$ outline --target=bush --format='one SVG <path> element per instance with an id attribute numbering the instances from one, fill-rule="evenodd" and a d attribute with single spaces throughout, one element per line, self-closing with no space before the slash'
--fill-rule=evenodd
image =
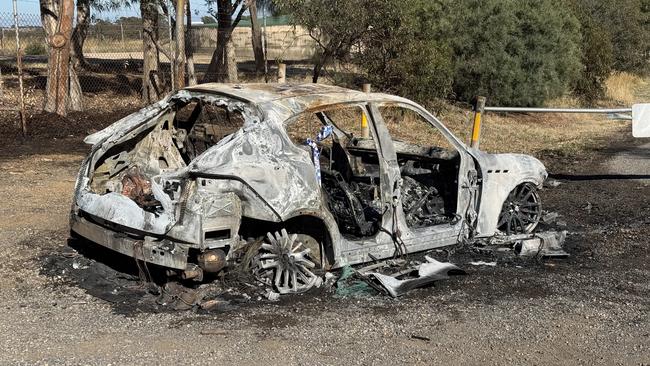
<path id="1" fill-rule="evenodd" d="M 449 97 L 469 102 L 477 95 L 485 95 L 493 105 L 533 106 L 561 96 L 573 90 L 589 101 L 603 96 L 603 83 L 613 70 L 639 71 L 648 65 L 647 56 L 650 51 L 649 28 L 650 0 L 398 0 L 274 0 L 280 10 L 290 15 L 294 23 L 308 29 L 322 49 L 315 59 L 314 82 L 325 64 L 352 65 L 351 72 L 342 79 L 359 84 L 361 80 L 373 84 L 373 88 L 405 96 L 423 102 L 429 102 L 432 98 Z"/>
<path id="2" fill-rule="evenodd" d="M 47 49 L 45 45 L 41 43 L 30 43 L 25 47 L 24 52 L 27 55 L 43 55 L 47 54 Z"/>
<path id="3" fill-rule="evenodd" d="M 650 5 L 647 0 L 573 0 L 573 7 L 584 28 L 589 28 L 595 25 L 606 35 L 613 51 L 612 60 L 612 67 L 618 71 L 638 72 L 644 70 L 647 66 L 647 51 L 650 44 L 650 30 L 648 26 L 648 9 Z M 585 52 L 593 52 L 586 49 Z M 583 46 L 589 47 L 589 44 Z"/>
<path id="4" fill-rule="evenodd" d="M 575 94 L 586 102 L 591 104 L 604 96 L 605 92 L 604 85 L 612 70 L 613 60 L 613 49 L 611 40 L 608 33 L 599 25 L 594 23 L 591 18 L 582 19 L 582 66 L 580 77 L 576 80 L 574 88 Z"/>
<path id="5" fill-rule="evenodd" d="M 464 0 L 458 2 L 454 12 L 457 21 L 452 44 L 454 51 L 454 91 L 459 99 L 470 101 L 475 95 L 485 95 L 492 105 L 507 105 L 524 106 L 541 105 L 546 100 L 560 96 L 568 91 L 580 72 L 579 23 L 562 0 L 534 0 L 523 2 L 512 0 Z"/>
<path id="6" fill-rule="evenodd" d="M 361 41 L 363 45 L 351 60 L 362 72 L 366 80 L 377 89 L 398 94 L 423 102 L 429 102 L 431 98 L 446 97 L 451 92 L 453 69 L 451 62 L 451 49 L 447 43 L 451 27 L 447 16 L 451 2 L 442 1 L 434 2 L 423 0 L 403 0 L 398 2 L 389 2 L 390 10 L 384 12 L 380 21 L 372 25 L 372 28 Z"/>

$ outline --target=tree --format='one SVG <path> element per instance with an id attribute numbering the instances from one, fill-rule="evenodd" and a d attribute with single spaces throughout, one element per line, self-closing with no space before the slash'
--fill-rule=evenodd
<path id="1" fill-rule="evenodd" d="M 48 40 L 49 56 L 44 111 L 53 112 L 63 116 L 67 114 L 68 109 L 81 110 L 82 106 L 81 99 L 81 90 L 75 70 L 70 65 L 70 42 L 72 34 L 72 20 L 74 13 L 74 0 L 62 0 L 60 4 L 54 0 L 40 0 L 41 20 Z"/>
<path id="2" fill-rule="evenodd" d="M 249 13 L 250 13 L 252 45 L 254 55 L 255 65 L 255 69 L 258 74 L 264 72 L 264 63 L 265 59 L 263 50 L 261 30 L 257 13 L 257 2 L 260 0 L 249 0 Z"/>
<path id="3" fill-rule="evenodd" d="M 187 24 L 185 38 L 185 48 L 187 69 L 188 81 L 188 85 L 196 85 L 197 83 L 196 75 L 195 71 L 193 54 L 194 52 L 194 46 L 192 40 L 192 21 L 190 1 L 188 0 L 186 4 L 187 4 L 186 13 L 186 22 Z"/>
<path id="4" fill-rule="evenodd" d="M 514 0 L 464 0 L 456 3 L 448 18 L 454 20 L 451 44 L 453 48 L 454 81 L 453 90 L 459 99 L 468 101 L 477 95 L 486 95 L 494 105 L 539 106 L 546 100 L 563 95 L 570 87 L 580 72 L 580 40 L 579 23 L 566 3 L 561 0 L 540 0 L 521 2 Z"/>
<path id="5" fill-rule="evenodd" d="M 158 100 L 162 92 L 158 74 L 159 64 L 158 42 L 159 36 L 159 26 L 158 28 L 159 15 L 156 0 L 140 0 L 140 8 L 142 20 L 143 38 L 143 68 L 142 91 L 142 100 L 148 103 L 152 103 Z"/>
<path id="6" fill-rule="evenodd" d="M 279 11 L 289 14 L 294 24 L 306 28 L 311 38 L 315 40 L 319 47 L 319 52 L 315 57 L 312 78 L 312 82 L 317 82 L 326 64 L 334 60 L 345 60 L 349 55 L 351 47 L 359 42 L 369 30 L 373 24 L 377 25 L 376 19 L 382 17 L 378 9 L 391 1 L 389 0 L 279 0 L 276 3 Z"/>
<path id="7" fill-rule="evenodd" d="M 214 17 L 208 15 L 200 17 L 203 24 L 216 24 L 217 22 Z"/>
<path id="8" fill-rule="evenodd" d="M 76 7 L 77 11 L 76 24 L 73 30 L 72 37 L 72 46 L 71 55 L 73 62 L 73 67 L 77 70 L 84 68 L 88 68 L 88 63 L 85 58 L 83 52 L 83 47 L 87 34 L 88 28 L 90 21 L 90 4 L 91 0 L 77 0 Z"/>
<path id="9" fill-rule="evenodd" d="M 185 87 L 185 78 L 186 56 L 185 50 L 186 36 L 184 24 L 185 13 L 186 7 L 185 2 L 190 0 L 176 0 L 175 6 L 176 10 L 175 35 L 176 42 L 175 53 L 175 59 L 173 65 L 175 72 L 174 89 L 180 89 Z"/>
<path id="10" fill-rule="evenodd" d="M 352 55 L 351 61 L 355 67 L 363 72 L 365 81 L 371 83 L 375 89 L 399 94 L 426 103 L 432 98 L 446 97 L 451 90 L 452 79 L 451 48 L 448 44 L 452 25 L 445 17 L 450 11 L 451 1 L 402 0 L 398 2 L 389 1 L 377 2 L 372 6 L 378 16 L 372 20 L 368 31 L 364 34 Z"/>
<path id="11" fill-rule="evenodd" d="M 228 63 L 230 62 L 230 69 L 236 69 L 236 65 L 232 65 L 235 61 L 233 57 L 234 53 L 232 49 L 228 52 L 228 44 L 231 40 L 232 33 L 242 17 L 248 6 L 248 0 L 207 0 L 212 7 L 216 4 L 216 12 L 212 11 L 212 15 L 216 17 L 218 25 L 217 44 L 216 48 L 212 55 L 210 63 L 204 76 L 203 82 L 208 82 L 212 81 L 223 82 L 228 81 L 233 78 L 232 72 L 228 73 Z"/>
<path id="12" fill-rule="evenodd" d="M 588 103 L 592 103 L 604 96 L 604 84 L 606 80 L 610 75 L 613 69 L 614 59 L 614 54 L 612 40 L 608 31 L 604 29 L 604 25 L 596 22 L 589 12 L 585 12 L 583 7 L 576 6 L 574 10 L 581 24 L 581 32 L 582 36 L 581 49 L 582 54 L 581 59 L 582 66 L 580 76 L 575 83 L 574 92 Z"/>
<path id="13" fill-rule="evenodd" d="M 604 32 L 603 36 L 609 37 L 613 50 L 613 61 L 612 66 L 614 70 L 634 72 L 643 71 L 647 66 L 647 57 L 645 53 L 650 44 L 650 30 L 647 23 L 647 9 L 649 5 L 647 0 L 574 0 L 574 10 L 583 23 L 596 24 Z"/>
<path id="14" fill-rule="evenodd" d="M 88 69 L 90 66 L 84 56 L 83 49 L 91 19 L 91 8 L 98 11 L 115 10 L 123 6 L 129 6 L 129 2 L 122 0 L 76 0 L 76 20 L 72 35 L 72 43 L 71 56 L 74 68 L 78 71 L 82 69 Z"/>

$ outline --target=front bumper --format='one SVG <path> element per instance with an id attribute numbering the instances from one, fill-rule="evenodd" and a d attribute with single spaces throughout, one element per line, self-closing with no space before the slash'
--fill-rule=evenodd
<path id="1" fill-rule="evenodd" d="M 89 221 L 86 219 L 73 214 L 71 221 L 71 230 L 77 234 L 87 239 L 100 245 L 130 257 L 150 263 L 174 269 L 185 270 L 187 266 L 188 246 L 170 241 L 165 239 L 161 240 L 150 237 L 146 237 L 140 240 L 130 237 L 125 234 L 116 232 Z"/>

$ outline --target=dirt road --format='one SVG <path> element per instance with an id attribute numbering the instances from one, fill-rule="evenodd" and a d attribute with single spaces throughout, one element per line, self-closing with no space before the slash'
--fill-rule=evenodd
<path id="1" fill-rule="evenodd" d="M 7 144 L 0 148 L 0 192 L 2 220 L 0 224 L 0 304 L 0 364 L 241 364 L 494 364 L 631 365 L 650 364 L 650 200 L 648 142 L 624 138 L 578 159 L 545 161 L 562 185 L 542 192 L 545 208 L 560 213 L 569 233 L 567 247 L 572 256 L 568 260 L 538 261 L 485 257 L 462 250 L 450 259 L 467 270 L 468 275 L 443 282 L 434 287 L 415 291 L 400 300 L 377 297 L 358 299 L 340 299 L 324 293 L 287 298 L 278 303 L 252 302 L 214 313 L 180 312 L 146 308 L 138 296 L 118 296 L 130 293 L 111 279 L 129 282 L 129 278 L 100 263 L 74 269 L 74 254 L 66 247 L 67 217 L 75 174 L 86 148 L 75 138 L 60 140 L 42 139 L 23 144 Z M 497 267 L 478 267 L 467 264 L 472 259 L 497 260 Z M 105 274 L 108 280 L 98 285 L 97 274 Z M 112 266 L 133 266 L 124 260 Z M 114 294 L 108 302 L 100 294 Z"/>

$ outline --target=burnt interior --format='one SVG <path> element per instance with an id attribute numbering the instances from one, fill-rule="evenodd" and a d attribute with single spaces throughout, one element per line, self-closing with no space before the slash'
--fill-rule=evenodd
<path id="1" fill-rule="evenodd" d="M 227 103 L 223 101 L 213 102 L 197 98 L 188 101 L 176 100 L 158 116 L 152 126 L 134 137 L 114 146 L 101 157 L 94 167 L 91 185 L 93 192 L 101 194 L 116 192 L 128 196 L 144 209 L 155 212 L 160 210 L 159 203 L 151 202 L 150 180 L 163 173 L 183 168 L 198 156 L 227 136 L 239 130 L 244 125 L 244 118 L 236 103 Z M 174 201 L 180 197 L 180 182 L 165 182 L 164 190 Z"/>
<path id="2" fill-rule="evenodd" d="M 381 201 L 380 168 L 377 150 L 373 139 L 361 139 L 345 132 L 345 136 L 333 134 L 329 143 L 319 143 L 322 187 L 323 187 L 329 208 L 336 220 L 342 234 L 357 237 L 366 237 L 375 235 L 381 228 L 382 217 L 387 211 L 387 204 Z M 460 157 L 457 151 L 434 146 L 424 147 L 398 141 L 394 143 L 402 178 L 402 206 L 408 226 L 413 228 L 430 226 L 453 222 L 456 217 Z M 346 123 L 330 119 L 326 112 L 318 112 L 317 117 L 325 123 L 337 126 Z"/>
<path id="3" fill-rule="evenodd" d="M 187 163 L 220 141 L 225 137 L 235 132 L 243 127 L 244 119 L 240 111 L 236 110 L 230 110 L 224 105 L 216 105 L 204 102 L 200 100 L 195 100 L 179 108 L 175 116 L 174 123 L 175 128 L 185 137 L 182 142 L 182 146 L 178 146 L 184 159 Z"/>

